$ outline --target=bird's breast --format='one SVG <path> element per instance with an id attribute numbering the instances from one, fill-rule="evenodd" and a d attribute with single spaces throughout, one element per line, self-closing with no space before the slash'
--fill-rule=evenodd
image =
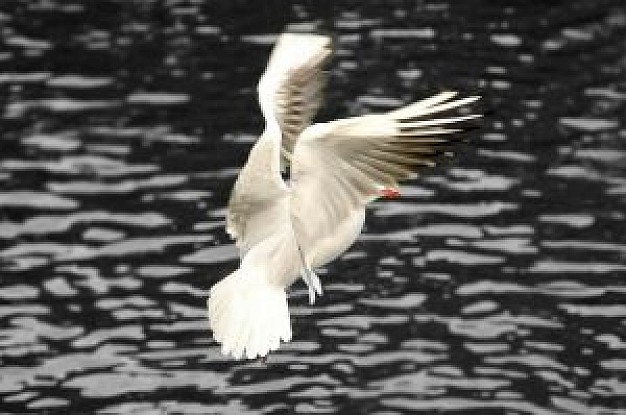
<path id="1" fill-rule="evenodd" d="M 333 233 L 321 233 L 309 232 L 307 241 L 299 241 L 296 234 L 288 221 L 281 222 L 271 227 L 271 231 L 263 239 L 248 251 L 242 261 L 242 265 L 254 267 L 264 273 L 268 279 L 280 285 L 287 286 L 298 278 L 303 267 L 302 258 L 298 246 L 302 247 L 304 256 L 309 266 L 315 268 L 323 265 L 335 259 L 351 246 L 361 232 L 365 216 L 365 209 L 358 209 L 335 227 Z"/>
<path id="2" fill-rule="evenodd" d="M 335 259 L 347 250 L 355 241 L 361 232 L 365 217 L 365 208 L 355 210 L 352 214 L 338 225 L 332 233 L 319 235 L 315 242 L 307 249 L 307 257 L 310 263 L 314 267 L 321 266 Z"/>

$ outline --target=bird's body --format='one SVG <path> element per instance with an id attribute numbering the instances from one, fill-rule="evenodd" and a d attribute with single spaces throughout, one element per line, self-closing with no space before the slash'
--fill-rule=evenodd
<path id="1" fill-rule="evenodd" d="M 321 66 L 330 54 L 330 40 L 326 36 L 286 34 L 280 37 L 259 85 L 259 101 L 266 123 L 265 130 L 253 147 L 236 181 L 229 204 L 227 231 L 236 240 L 241 252 L 241 263 L 238 269 L 211 288 L 209 303 L 209 320 L 216 340 L 222 343 L 223 351 L 238 358 L 263 356 L 279 347 L 280 341 L 290 341 L 291 331 L 285 289 L 300 277 L 308 284 L 311 303 L 323 289 L 314 269 L 334 259 L 351 246 L 360 233 L 364 222 L 366 204 L 379 197 L 397 195 L 397 180 L 410 176 L 418 165 L 432 165 L 434 157 L 441 152 L 439 147 L 449 141 L 446 136 L 459 130 L 440 127 L 477 117 L 473 115 L 447 118 L 429 118 L 434 114 L 471 103 L 476 97 L 454 100 L 455 93 L 445 92 L 391 112 L 344 119 L 320 124 L 308 125 L 320 104 L 320 94 L 323 83 Z M 290 179 L 288 183 L 283 180 L 280 170 L 289 165 Z"/>

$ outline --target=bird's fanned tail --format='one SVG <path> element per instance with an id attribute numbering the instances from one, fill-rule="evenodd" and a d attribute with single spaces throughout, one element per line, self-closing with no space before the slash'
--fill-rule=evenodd
<path id="1" fill-rule="evenodd" d="M 291 338 L 291 327 L 285 291 L 285 287 L 273 284 L 264 276 L 251 269 L 240 268 L 222 280 L 212 288 L 208 302 L 209 316 L 209 322 L 215 339 L 222 344 L 222 352 L 233 356 L 238 359 L 245 357 L 250 359 L 266 356 L 270 351 L 278 349 L 281 341 L 288 342 Z"/>

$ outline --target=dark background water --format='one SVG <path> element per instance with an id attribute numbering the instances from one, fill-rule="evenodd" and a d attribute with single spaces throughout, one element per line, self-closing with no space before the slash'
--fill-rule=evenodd
<path id="1" fill-rule="evenodd" d="M 268 1 L 4 1 L 0 2 L 0 384 L 1 413 L 193 414 L 303 413 L 626 414 L 626 123 L 626 5 L 619 0 L 530 2 L 524 1 Z M 285 29 L 334 33 L 338 51 L 331 65 L 327 105 L 319 118 L 325 120 L 390 108 L 448 88 L 482 95 L 491 114 L 453 160 L 403 187 L 404 198 L 374 204 L 362 236 L 348 253 L 322 270 L 326 295 L 309 307 L 305 287 L 298 281 L 289 295 L 295 340 L 263 362 L 234 362 L 221 356 L 207 328 L 205 300 L 209 287 L 237 266 L 236 252 L 223 229 L 226 200 L 238 170 L 263 123 L 255 101 L 255 86 L 277 34 Z"/>

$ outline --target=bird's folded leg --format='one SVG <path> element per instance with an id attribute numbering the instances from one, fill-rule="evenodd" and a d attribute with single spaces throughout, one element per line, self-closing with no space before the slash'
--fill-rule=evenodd
<path id="1" fill-rule="evenodd" d="M 308 264 L 301 246 L 297 242 L 297 247 L 300 258 L 302 263 L 302 267 L 301 276 L 308 288 L 309 294 L 309 300 L 310 304 L 314 304 L 316 296 L 321 296 L 323 293 L 321 283 L 318 277 Z"/>
<path id="2" fill-rule="evenodd" d="M 309 296 L 309 300 L 310 304 L 314 304 L 316 296 L 321 296 L 323 293 L 320 279 L 315 273 L 314 271 L 309 268 L 305 268 L 302 273 L 302 278 L 308 287 Z"/>
<path id="3" fill-rule="evenodd" d="M 401 194 L 399 190 L 394 188 L 384 188 L 380 190 L 379 191 L 379 195 L 384 198 L 391 199 L 400 197 Z"/>

